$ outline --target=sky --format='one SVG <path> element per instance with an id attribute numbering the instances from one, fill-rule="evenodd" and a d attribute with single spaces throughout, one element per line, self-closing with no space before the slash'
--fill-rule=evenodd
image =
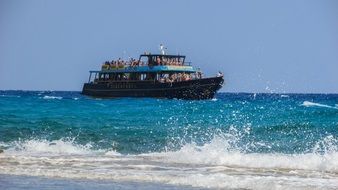
<path id="1" fill-rule="evenodd" d="M 217 1 L 179 0 L 144 0 L 140 1 L 122 0 L 101 1 L 67 0 L 0 0 L 0 90 L 81 90 L 84 82 L 88 80 L 89 70 L 99 70 L 103 61 L 131 57 L 136 58 L 145 51 L 159 53 L 159 44 L 163 43 L 171 54 L 184 54 L 193 65 L 201 68 L 206 76 L 214 76 L 219 71 L 224 72 L 226 84 L 220 91 L 227 92 L 264 92 L 287 93 L 338 93 L 338 0 L 285 0 L 281 1 L 265 0 L 221 0 Z"/>

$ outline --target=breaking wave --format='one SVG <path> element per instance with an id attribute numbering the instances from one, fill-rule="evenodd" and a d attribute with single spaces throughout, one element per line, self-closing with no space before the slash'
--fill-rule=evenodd
<path id="1" fill-rule="evenodd" d="M 338 109 L 338 107 L 331 106 L 323 104 L 313 102 L 309 101 L 304 101 L 302 104 L 302 106 L 309 107 L 321 107 L 325 108 Z"/>
<path id="2" fill-rule="evenodd" d="M 59 100 L 63 99 L 63 97 L 55 96 L 48 96 L 46 95 L 42 98 L 45 99 L 58 99 Z"/>
<path id="3" fill-rule="evenodd" d="M 76 144 L 73 139 L 63 139 L 51 141 L 43 140 L 31 140 L 0 144 L 5 150 L 0 156 L 0 173 L 5 174 L 27 175 L 57 177 L 99 179 L 108 179 L 126 181 L 137 181 L 163 183 L 178 185 L 187 185 L 206 188 L 234 188 L 257 189 L 273 187 L 300 189 L 317 188 L 333 189 L 338 188 L 337 180 L 338 176 L 338 141 L 334 136 L 329 135 L 318 141 L 309 153 L 292 154 L 274 153 L 246 153 L 234 145 L 234 141 L 241 140 L 232 134 L 218 134 L 210 142 L 200 145 L 193 143 L 187 143 L 178 150 L 171 150 L 159 152 L 136 154 L 121 154 L 112 149 L 95 149 L 90 143 L 83 145 Z"/>
<path id="4" fill-rule="evenodd" d="M 233 189 L 338 189 L 338 147 L 337 124 L 338 95 L 318 95 L 296 94 L 281 94 L 218 94 L 216 99 L 208 101 L 194 101 L 146 99 L 93 99 L 82 96 L 77 92 L 0 92 L 6 95 L 20 95 L 22 98 L 0 98 L 0 174 L 72 178 L 97 179 L 105 179 L 116 182 L 125 181 L 162 183 L 176 185 L 186 185 L 200 188 Z"/>
<path id="5" fill-rule="evenodd" d="M 54 155 L 62 154 L 60 155 L 75 154 L 83 155 L 88 154 L 93 154 L 95 151 L 91 149 L 92 147 L 93 146 L 89 143 L 84 145 L 75 144 L 73 140 L 69 140 L 62 139 L 58 140 L 49 141 L 45 140 L 29 140 L 16 142 L 5 144 L 3 142 L 2 146 L 6 147 L 10 147 L 6 151 L 13 153 L 17 152 L 18 153 L 22 153 L 35 155 L 40 154 L 56 154 Z"/>

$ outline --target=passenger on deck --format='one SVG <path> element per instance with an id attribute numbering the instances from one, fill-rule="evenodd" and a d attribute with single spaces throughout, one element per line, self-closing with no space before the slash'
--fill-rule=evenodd
<path id="1" fill-rule="evenodd" d="M 129 65 L 133 67 L 134 65 L 135 67 L 135 62 L 133 58 L 130 59 L 130 64 Z"/>
<path id="2" fill-rule="evenodd" d="M 177 81 L 182 81 L 182 73 L 179 73 L 177 77 Z"/>
<path id="3" fill-rule="evenodd" d="M 115 61 L 113 59 L 110 63 L 110 68 L 114 68 L 115 66 Z"/>
<path id="4" fill-rule="evenodd" d="M 184 75 L 183 73 L 183 81 L 187 81 L 190 80 L 190 75 L 185 73 Z"/>
<path id="5" fill-rule="evenodd" d="M 186 81 L 186 77 L 187 78 L 185 73 L 183 73 L 182 76 L 182 81 Z"/>
<path id="6" fill-rule="evenodd" d="M 173 81 L 173 80 L 167 77 L 166 79 L 165 77 L 165 82 L 169 82 L 172 83 Z"/>
<path id="7" fill-rule="evenodd" d="M 133 66 L 139 66 L 139 61 L 135 59 L 133 59 Z"/>
<path id="8" fill-rule="evenodd" d="M 171 74 L 169 77 L 170 80 L 172 81 L 176 81 L 177 75 L 178 74 Z"/>
<path id="9" fill-rule="evenodd" d="M 139 65 L 139 60 L 135 60 L 134 58 L 134 66 L 139 66 L 140 64 Z"/>
<path id="10" fill-rule="evenodd" d="M 122 61 L 118 61 L 118 67 L 121 67 L 122 65 Z"/>
<path id="11" fill-rule="evenodd" d="M 158 56 L 156 60 L 157 65 L 161 65 L 161 60 Z"/>
<path id="12" fill-rule="evenodd" d="M 167 65 L 167 59 L 166 58 L 162 58 L 162 63 L 163 65 Z"/>
<path id="13" fill-rule="evenodd" d="M 202 72 L 201 71 L 197 71 L 197 75 L 198 79 L 201 79 L 202 77 Z"/>

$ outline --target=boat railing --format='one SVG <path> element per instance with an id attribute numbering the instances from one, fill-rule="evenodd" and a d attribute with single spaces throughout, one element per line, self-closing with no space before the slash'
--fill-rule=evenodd
<path id="1" fill-rule="evenodd" d="M 136 82 L 138 83 L 143 82 L 145 83 L 154 82 L 154 83 L 158 81 L 153 79 L 149 80 L 109 80 L 111 79 L 101 80 L 103 79 L 99 80 L 96 79 L 90 83 L 123 83 L 121 82 L 130 83 L 136 83 Z"/>
<path id="2" fill-rule="evenodd" d="M 121 82 L 128 83 L 138 83 L 142 82 L 147 83 L 151 82 L 158 83 L 169 83 L 178 82 L 189 81 L 201 79 L 203 78 L 195 77 L 190 77 L 192 78 L 185 79 L 181 78 L 183 79 L 178 78 L 173 80 L 167 80 L 163 79 L 163 80 L 154 79 L 136 80 L 123 79 L 121 80 L 103 79 L 95 79 L 89 83 L 123 83 Z"/>

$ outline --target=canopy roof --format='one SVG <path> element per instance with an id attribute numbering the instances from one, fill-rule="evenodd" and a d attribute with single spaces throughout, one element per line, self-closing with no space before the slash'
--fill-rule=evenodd
<path id="1" fill-rule="evenodd" d="M 140 57 L 158 57 L 156 56 L 171 58 L 184 58 L 187 56 L 179 55 L 170 55 L 156 54 L 141 54 Z"/>

